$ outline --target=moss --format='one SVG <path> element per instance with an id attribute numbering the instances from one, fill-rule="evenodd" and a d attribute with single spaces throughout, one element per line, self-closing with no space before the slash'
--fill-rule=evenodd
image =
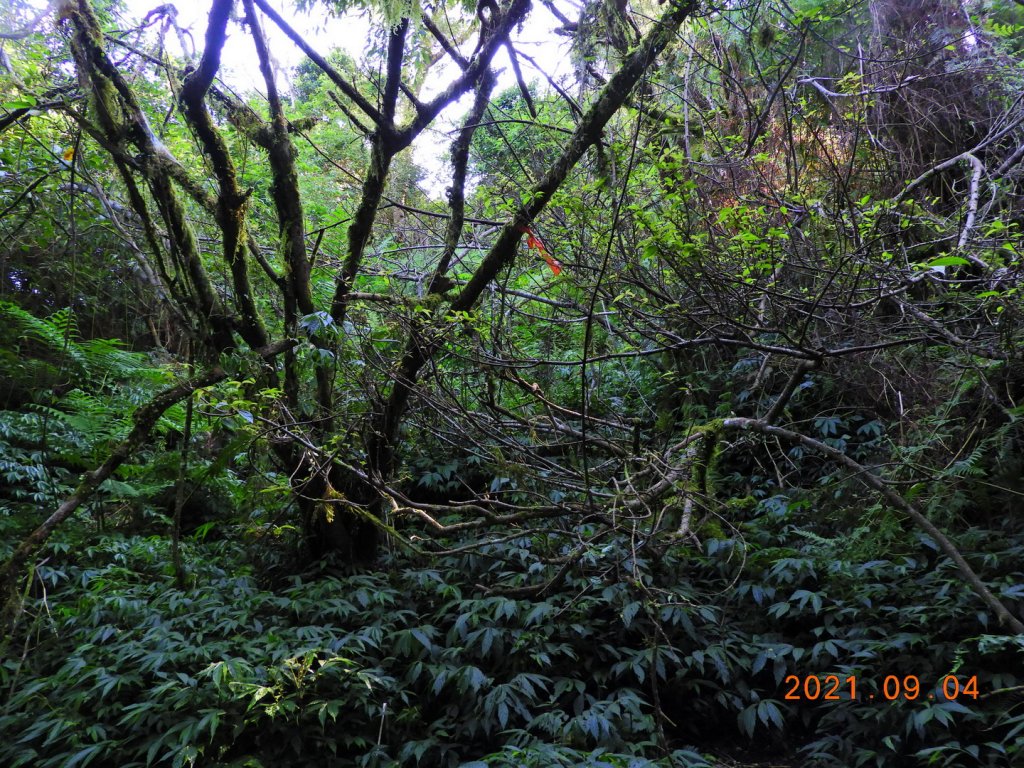
<path id="1" fill-rule="evenodd" d="M 719 445 L 719 439 L 723 426 L 723 419 L 716 419 L 707 423 L 702 430 L 703 434 L 700 449 L 694 460 L 692 471 L 692 481 L 694 489 L 699 493 L 707 497 L 714 496 L 717 474 L 717 467 L 721 452 Z"/>
<path id="2" fill-rule="evenodd" d="M 724 539 L 728 538 L 721 524 L 718 519 L 713 517 L 703 521 L 696 529 L 696 534 L 700 540 L 711 539 Z"/>
<path id="3" fill-rule="evenodd" d="M 84 73 L 89 73 L 91 104 L 99 117 L 101 125 L 108 134 L 120 134 L 124 129 L 124 116 L 118 99 L 117 90 L 106 71 L 110 65 L 106 58 L 102 43 L 102 32 L 88 3 L 63 3 L 59 18 L 68 22 L 74 30 L 71 47 L 81 79 Z"/>
<path id="4" fill-rule="evenodd" d="M 748 495 L 747 496 L 730 498 L 724 502 L 726 513 L 730 513 L 735 514 L 739 513 L 744 515 L 751 512 L 756 508 L 758 501 L 755 497 Z"/>

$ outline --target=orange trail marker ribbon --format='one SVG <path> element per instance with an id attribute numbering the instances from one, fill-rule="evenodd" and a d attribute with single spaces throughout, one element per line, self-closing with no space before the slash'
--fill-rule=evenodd
<path id="1" fill-rule="evenodd" d="M 544 244 L 531 228 L 524 226 L 520 226 L 519 231 L 527 235 L 526 242 L 528 249 L 537 251 L 539 256 L 544 259 L 555 276 L 560 275 L 562 268 L 560 262 L 553 258 L 547 250 Z"/>

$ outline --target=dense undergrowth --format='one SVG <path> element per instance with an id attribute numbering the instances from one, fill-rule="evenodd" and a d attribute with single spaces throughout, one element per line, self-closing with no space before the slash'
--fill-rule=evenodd
<path id="1" fill-rule="evenodd" d="M 194 439 L 193 465 L 183 480 L 191 489 L 183 543 L 184 584 L 177 580 L 168 528 L 180 458 L 181 408 L 158 426 L 159 443 L 130 463 L 47 545 L 25 585 L 23 613 L 6 643 L 0 673 L 0 764 L 15 766 L 544 766 L 607 765 L 1014 766 L 1024 759 L 1023 638 L 1006 634 L 931 540 L 812 454 L 791 449 L 786 474 L 770 477 L 771 461 L 748 439 L 723 443 L 706 477 L 702 511 L 686 534 L 649 536 L 643 520 L 624 516 L 612 527 L 560 519 L 519 526 L 486 544 L 415 556 L 393 543 L 373 568 L 353 569 L 329 559 L 310 566 L 294 516 L 257 452 L 248 451 L 247 421 L 226 421 L 214 408 Z M 4 469 L 2 558 L 28 531 L 36 510 L 53 508 L 71 490 L 74 475 L 122 433 L 131 402 L 159 375 L 147 358 L 110 344 L 118 359 L 73 367 L 79 383 L 97 393 L 92 399 L 48 390 L 17 395 L 36 404 L 0 414 L 0 456 Z M 1017 472 L 1016 422 L 1011 418 L 912 491 L 948 530 L 994 594 L 1018 613 L 1024 601 L 1024 536 L 1014 516 L 1003 516 Z M 918 418 L 901 440 L 850 395 L 843 399 L 818 375 L 791 400 L 791 417 L 859 461 L 916 460 L 964 441 L 964 430 L 983 419 L 968 379 L 935 380 L 951 393 L 932 418 Z M 457 475 L 476 471 L 500 489 L 495 467 L 463 460 L 430 461 L 442 448 L 423 442 L 404 480 L 422 498 L 455 495 Z M 34 345 L 36 380 L 47 381 L 46 355 L 65 344 L 49 320 L 35 322 L 11 309 L 7 316 Z M 742 365 L 699 378 L 709 389 L 684 415 L 702 420 L 742 381 Z M 202 401 L 216 405 L 236 389 L 230 383 Z M 404 523 L 403 537 L 418 543 L 416 523 Z"/>
<path id="2" fill-rule="evenodd" d="M 389 766 L 718 765 L 771 757 L 819 766 L 1016 765 L 1024 754 L 1024 708 L 1019 692 L 1024 640 L 1002 635 L 928 540 L 901 530 L 872 531 L 870 519 L 852 535 L 827 539 L 814 534 L 816 512 L 777 495 L 759 503 L 740 524 L 740 536 L 658 548 L 615 538 L 588 549 L 578 572 L 541 597 L 521 599 L 482 589 L 479 582 L 502 583 L 510 590 L 550 569 L 536 559 L 546 546 L 541 533 L 488 549 L 416 563 L 392 554 L 383 572 L 342 574 L 326 567 L 302 576 L 276 577 L 264 545 L 259 559 L 233 538 L 187 543 L 188 589 L 175 587 L 166 538 L 112 535 L 82 549 L 54 544 L 45 566 L 38 567 L 17 644 L 9 646 L 2 668 L 4 703 L 0 720 L 0 763 L 12 766 Z M 975 529 L 965 532 L 959 543 L 967 550 L 984 542 L 989 586 L 1008 601 L 1020 601 L 1024 547 L 1019 532 Z M 839 700 L 807 700 L 806 679 L 840 677 Z M 961 693 L 949 700 L 942 693 L 945 678 L 955 676 Z M 864 559 L 884 536 L 888 558 Z M 854 676 L 858 700 L 849 699 L 848 677 Z"/>

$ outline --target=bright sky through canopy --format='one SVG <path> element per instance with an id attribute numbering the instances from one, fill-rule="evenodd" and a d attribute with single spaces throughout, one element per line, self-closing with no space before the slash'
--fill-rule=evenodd
<path id="1" fill-rule="evenodd" d="M 330 15 L 321 4 L 306 12 L 295 11 L 293 3 L 276 1 L 272 3 L 313 48 L 325 55 L 335 48 L 341 48 L 358 61 L 365 55 L 371 26 L 364 14 L 351 12 L 341 18 Z M 546 9 L 536 4 L 516 41 L 517 47 L 533 59 L 554 79 L 564 79 L 571 71 L 566 40 L 554 34 L 555 19 Z M 433 195 L 443 194 L 449 132 L 472 101 L 468 93 L 413 145 L 414 161 L 427 173 L 422 186 Z M 266 92 L 252 41 L 235 27 L 229 29 L 229 36 L 223 50 L 220 77 L 240 92 Z M 292 72 L 305 56 L 273 23 L 264 23 L 264 32 L 268 38 L 271 56 L 277 67 L 279 84 L 290 89 Z M 179 25 L 190 32 L 197 54 L 201 55 L 210 6 L 208 2 L 193 1 L 176 3 Z M 424 95 L 433 95 L 453 74 L 452 62 L 446 57 L 434 70 L 424 85 Z M 495 68 L 499 71 L 498 92 L 516 84 L 505 50 L 501 49 L 495 56 Z M 133 23 L 161 4 L 152 0 L 126 0 L 129 23 Z M 535 82 L 543 91 L 549 87 L 544 77 L 525 59 L 522 64 L 524 76 L 528 82 Z M 180 47 L 172 34 L 167 36 L 168 45 L 173 53 L 180 54 Z"/>

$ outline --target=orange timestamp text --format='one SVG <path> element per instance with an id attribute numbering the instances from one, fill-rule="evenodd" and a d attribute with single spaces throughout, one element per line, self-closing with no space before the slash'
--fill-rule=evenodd
<path id="1" fill-rule="evenodd" d="M 861 695 L 860 699 L 889 701 L 902 700 L 915 700 L 922 697 L 933 700 L 937 698 L 952 700 L 962 697 L 977 699 L 979 694 L 977 676 L 963 678 L 953 675 L 946 675 L 933 692 L 923 691 L 919 678 L 914 675 L 899 676 L 889 675 L 882 680 L 880 692 Z M 857 700 L 862 682 L 854 675 L 843 677 L 837 675 L 787 675 L 783 682 L 786 689 L 783 699 L 801 701 L 826 701 Z"/>

